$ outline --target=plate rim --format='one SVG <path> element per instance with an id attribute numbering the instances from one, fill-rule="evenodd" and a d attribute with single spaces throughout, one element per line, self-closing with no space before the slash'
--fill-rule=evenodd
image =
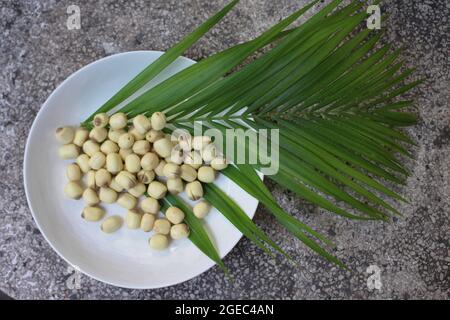
<path id="1" fill-rule="evenodd" d="M 56 248 L 47 236 L 38 220 L 30 200 L 30 191 L 27 184 L 27 178 L 28 172 L 27 168 L 29 160 L 29 150 L 30 138 L 37 125 L 45 107 L 48 102 L 65 83 L 68 82 L 79 73 L 96 63 L 107 60 L 122 55 L 126 55 L 138 53 L 155 53 L 164 54 L 164 51 L 152 50 L 134 50 L 114 54 L 92 61 L 72 73 L 60 83 L 54 89 L 41 106 L 38 111 L 29 130 L 26 141 L 22 166 L 23 166 L 23 183 L 28 207 L 35 222 L 41 234 L 53 250 L 61 258 L 69 265 L 78 271 L 91 278 L 104 283 L 117 287 L 129 289 L 136 289 L 143 290 L 163 288 L 172 286 L 186 282 L 206 272 L 217 264 L 209 258 L 207 268 L 181 281 L 176 280 L 167 284 L 151 286 L 146 285 L 140 286 L 132 286 L 117 282 L 115 283 L 109 280 L 100 277 L 84 270 L 80 267 L 73 263 Z M 238 243 L 242 239 L 243 235 L 238 229 L 240 236 L 229 250 L 220 255 L 221 259 L 224 259 Z M 259 205 L 259 200 L 255 198 L 257 202 L 256 206 L 250 218 L 253 219 Z M 183 59 L 192 62 L 197 63 L 197 61 L 180 55 L 177 59 Z M 263 175 L 257 172 L 261 179 L 263 179 Z"/>

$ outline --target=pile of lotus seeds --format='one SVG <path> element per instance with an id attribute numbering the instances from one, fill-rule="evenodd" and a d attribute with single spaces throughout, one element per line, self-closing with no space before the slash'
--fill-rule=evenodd
<path id="1" fill-rule="evenodd" d="M 171 239 L 180 239 L 189 236 L 189 227 L 184 222 L 185 214 L 180 208 L 172 206 L 167 209 L 164 217 L 160 216 L 160 200 L 164 198 L 167 192 L 177 194 L 185 191 L 189 199 L 196 201 L 201 199 L 203 195 L 202 183 L 212 183 L 215 179 L 217 171 L 228 167 L 225 158 L 220 154 L 208 136 L 198 136 L 182 135 L 175 139 L 162 131 L 166 125 L 166 116 L 160 112 L 155 112 L 150 117 L 139 115 L 133 118 L 131 126 L 125 113 L 116 113 L 110 117 L 105 113 L 97 114 L 93 120 L 93 130 L 83 128 L 61 127 L 56 130 L 56 138 L 62 145 L 59 149 L 59 158 L 76 160 L 67 166 L 66 175 L 69 181 L 64 189 L 65 196 L 72 199 L 83 199 L 86 205 L 81 214 L 85 220 L 94 222 L 102 220 L 106 214 L 100 203 L 116 203 L 126 209 L 125 224 L 129 229 L 140 229 L 145 232 L 155 231 L 149 240 L 150 247 L 159 250 L 167 248 Z M 105 233 L 115 232 L 123 226 L 123 218 L 118 215 L 111 215 L 102 221 L 100 229 Z M 211 205 L 202 199 L 194 205 L 193 210 L 196 217 L 201 219 L 205 217 L 211 209 Z"/>

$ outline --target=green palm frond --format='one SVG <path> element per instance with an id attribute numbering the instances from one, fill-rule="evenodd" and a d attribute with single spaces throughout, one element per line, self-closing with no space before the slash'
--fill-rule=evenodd
<path id="1" fill-rule="evenodd" d="M 401 110 L 412 105 L 411 101 L 399 100 L 400 96 L 421 82 L 407 82 L 413 70 L 404 70 L 399 50 L 392 51 L 389 45 L 378 46 L 382 32 L 359 28 L 367 17 L 364 2 L 354 1 L 341 8 L 341 0 L 334 0 L 300 26 L 288 29 L 290 25 L 314 5 L 316 1 L 297 11 L 256 38 L 213 55 L 181 71 L 147 91 L 120 109 L 131 117 L 163 110 L 173 126 L 192 131 L 194 123 L 200 122 L 207 128 L 214 128 L 224 132 L 227 128 L 259 129 L 279 129 L 280 168 L 277 174 L 267 177 L 308 201 L 331 212 L 351 219 L 370 220 L 388 220 L 391 215 L 401 215 L 390 201 L 407 201 L 386 185 L 403 184 L 409 173 L 402 163 L 402 157 L 412 157 L 408 148 L 415 143 L 398 128 L 415 124 L 415 115 Z M 255 172 L 263 167 L 260 162 L 253 165 L 233 165 L 223 171 L 225 175 L 262 203 L 286 229 L 311 249 L 327 259 L 339 265 L 344 265 L 321 246 L 333 246 L 327 239 L 281 209 Z M 233 1 L 197 31 L 175 46 L 133 80 L 98 111 L 108 111 L 134 93 L 181 54 L 232 8 L 238 1 Z M 266 252 L 271 248 L 286 255 L 282 249 L 262 232 L 228 196 L 215 186 L 206 186 L 205 197 L 245 235 Z M 248 57 L 271 44 L 270 48 L 252 62 L 235 71 L 235 67 Z M 218 264 L 217 256 L 199 247 L 202 237 L 192 241 Z M 249 151 L 247 145 L 237 145 Z"/>

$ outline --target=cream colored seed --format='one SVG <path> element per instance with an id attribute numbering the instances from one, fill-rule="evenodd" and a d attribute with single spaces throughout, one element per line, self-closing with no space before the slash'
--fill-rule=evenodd
<path id="1" fill-rule="evenodd" d="M 88 221 L 93 221 L 93 222 L 101 220 L 105 214 L 105 212 L 103 209 L 96 207 L 89 206 L 84 208 L 81 214 L 82 218 Z"/>
<path id="2" fill-rule="evenodd" d="M 188 225 L 187 225 L 183 223 L 182 224 L 178 224 L 171 227 L 170 231 L 170 235 L 172 239 L 177 240 L 188 237 L 190 232 Z"/>
<path id="3" fill-rule="evenodd" d="M 179 165 L 183 163 L 185 155 L 185 151 L 179 149 L 179 146 L 176 146 L 176 147 L 172 149 L 171 154 L 169 157 L 166 157 L 166 161 L 169 160 L 168 162 L 174 163 Z"/>
<path id="4" fill-rule="evenodd" d="M 165 115 L 161 112 L 156 112 L 152 114 L 151 119 L 151 127 L 156 130 L 161 130 L 165 127 L 166 123 L 166 119 Z"/>
<path id="5" fill-rule="evenodd" d="M 89 188 L 85 189 L 82 195 L 82 197 L 87 206 L 92 206 L 97 204 L 101 201 L 100 200 L 97 194 L 93 189 Z"/>
<path id="6" fill-rule="evenodd" d="M 145 184 L 148 184 L 155 179 L 155 174 L 153 170 L 142 170 L 137 173 L 137 177 L 138 181 Z"/>
<path id="7" fill-rule="evenodd" d="M 73 143 L 79 147 L 82 147 L 88 138 L 89 134 L 89 132 L 87 129 L 83 128 L 77 128 L 74 136 Z"/>
<path id="8" fill-rule="evenodd" d="M 98 143 L 92 140 L 87 140 L 83 145 L 83 152 L 92 157 L 93 154 L 100 151 L 100 147 Z"/>
<path id="9" fill-rule="evenodd" d="M 201 183 L 198 181 L 194 181 L 189 183 L 185 185 L 185 191 L 189 199 L 193 200 L 197 200 L 201 198 L 203 195 L 203 189 Z"/>
<path id="10" fill-rule="evenodd" d="M 118 143 L 119 139 L 122 134 L 126 133 L 126 131 L 122 129 L 110 129 L 108 133 L 108 138 L 112 141 L 116 143 Z"/>
<path id="11" fill-rule="evenodd" d="M 141 160 L 138 155 L 134 154 L 129 154 L 125 159 L 125 168 L 128 172 L 132 173 L 136 173 L 140 171 L 141 169 Z"/>
<path id="12" fill-rule="evenodd" d="M 172 147 L 176 147 L 178 144 L 178 139 L 174 136 L 168 133 L 166 133 L 165 136 L 165 138 L 169 139 L 171 141 Z"/>
<path id="13" fill-rule="evenodd" d="M 156 219 L 154 223 L 154 231 L 159 234 L 163 234 L 165 235 L 169 234 L 171 226 L 170 222 L 166 219 L 162 218 L 158 219 Z"/>
<path id="14" fill-rule="evenodd" d="M 126 214 L 125 219 L 126 224 L 129 229 L 138 229 L 140 226 L 142 217 L 140 213 L 139 213 L 135 210 L 128 210 Z"/>
<path id="15" fill-rule="evenodd" d="M 149 240 L 149 245 L 152 249 L 157 250 L 162 250 L 168 247 L 169 243 L 169 240 L 167 236 L 160 234 L 154 234 Z"/>
<path id="16" fill-rule="evenodd" d="M 207 166 L 203 166 L 198 169 L 198 175 L 197 177 L 199 181 L 206 183 L 210 183 L 214 182 L 215 178 L 215 170 L 211 167 Z"/>
<path id="17" fill-rule="evenodd" d="M 82 154 L 77 157 L 76 162 L 79 167 L 83 173 L 87 173 L 90 169 L 89 160 L 90 159 L 88 155 L 86 154 Z"/>
<path id="18" fill-rule="evenodd" d="M 170 179 L 173 178 L 177 178 L 179 177 L 181 173 L 181 169 L 179 165 L 171 163 L 167 163 L 164 167 L 163 170 L 164 176 L 165 176 Z"/>
<path id="19" fill-rule="evenodd" d="M 151 129 L 151 122 L 146 116 L 142 115 L 137 115 L 133 120 L 133 124 L 136 130 L 140 133 L 144 135 L 148 132 L 147 131 Z"/>
<path id="20" fill-rule="evenodd" d="M 89 170 L 86 175 L 86 179 L 87 183 L 86 183 L 88 187 L 94 189 L 96 188 L 96 184 L 95 177 L 96 171 L 94 170 Z"/>
<path id="21" fill-rule="evenodd" d="M 69 164 L 66 169 L 66 176 L 69 181 L 77 181 L 81 179 L 82 175 L 80 167 L 75 163 L 71 163 L 73 164 Z"/>
<path id="22" fill-rule="evenodd" d="M 92 169 L 97 170 L 101 168 L 105 165 L 106 161 L 106 157 L 105 156 L 102 152 L 98 151 L 92 155 L 89 161 L 89 164 Z"/>
<path id="23" fill-rule="evenodd" d="M 127 171 L 121 171 L 115 178 L 118 184 L 122 186 L 125 189 L 129 189 L 133 187 L 137 184 L 137 180 L 135 176 L 131 173 Z"/>
<path id="24" fill-rule="evenodd" d="M 124 133 L 119 137 L 118 144 L 120 148 L 124 149 L 128 149 L 132 148 L 133 144 L 134 144 L 135 140 L 133 135 L 129 133 Z"/>
<path id="25" fill-rule="evenodd" d="M 104 153 L 105 154 L 116 153 L 119 151 L 119 147 L 118 146 L 114 141 L 111 140 L 107 140 L 103 142 L 100 147 L 100 151 Z"/>
<path id="26" fill-rule="evenodd" d="M 146 134 L 145 139 L 150 142 L 153 143 L 158 140 L 165 136 L 164 135 L 162 131 L 159 131 L 157 130 L 152 129 Z"/>
<path id="27" fill-rule="evenodd" d="M 173 224 L 177 224 L 181 223 L 184 219 L 185 218 L 185 214 L 180 208 L 173 206 L 172 206 L 168 208 L 165 213 L 166 218 Z"/>
<path id="28" fill-rule="evenodd" d="M 175 149 L 179 147 L 175 147 L 172 151 L 169 157 L 171 163 L 173 163 L 179 166 L 183 163 L 186 152 L 182 150 L 177 150 Z"/>
<path id="29" fill-rule="evenodd" d="M 78 199 L 82 196 L 83 190 L 79 183 L 77 182 L 71 181 L 67 183 L 64 189 L 64 193 L 66 197 L 74 199 Z"/>
<path id="30" fill-rule="evenodd" d="M 200 201 L 200 202 L 195 205 L 194 204 L 193 211 L 194 214 L 197 218 L 202 219 L 208 214 L 211 209 L 211 205 L 208 202 L 204 201 Z"/>
<path id="31" fill-rule="evenodd" d="M 139 140 L 134 143 L 132 147 L 133 152 L 139 155 L 144 155 L 150 151 L 150 143 L 146 140 Z"/>
<path id="32" fill-rule="evenodd" d="M 156 219 L 154 215 L 146 213 L 145 212 L 142 216 L 141 220 L 140 227 L 144 232 L 149 232 L 153 229 L 155 220 Z"/>
<path id="33" fill-rule="evenodd" d="M 154 142 L 153 145 L 154 149 L 159 156 L 164 158 L 169 156 L 171 153 L 172 148 L 172 144 L 170 140 L 166 138 L 162 138 Z"/>
<path id="34" fill-rule="evenodd" d="M 112 189 L 117 192 L 122 192 L 124 190 L 122 186 L 118 184 L 116 180 L 114 179 L 116 178 L 112 178 L 110 183 L 109 186 Z"/>
<path id="35" fill-rule="evenodd" d="M 181 166 L 181 172 L 180 177 L 184 180 L 188 182 L 192 182 L 192 181 L 196 180 L 197 176 L 197 171 L 189 165 L 185 164 L 184 164 L 182 165 Z"/>
<path id="36" fill-rule="evenodd" d="M 165 157 L 164 160 L 166 163 L 174 163 L 171 161 L 171 157 L 169 156 L 167 157 Z"/>
<path id="37" fill-rule="evenodd" d="M 213 169 L 218 170 L 224 170 L 226 167 L 227 169 L 228 164 L 225 158 L 220 156 L 213 159 L 210 164 Z"/>
<path id="38" fill-rule="evenodd" d="M 199 151 L 203 150 L 207 145 L 211 143 L 211 138 L 208 136 L 197 136 L 193 138 L 193 140 L 192 145 L 194 150 L 198 150 Z"/>
<path id="39" fill-rule="evenodd" d="M 128 192 L 135 197 L 138 198 L 144 194 L 146 192 L 147 188 L 144 183 L 138 183 L 132 188 L 128 189 Z"/>
<path id="40" fill-rule="evenodd" d="M 74 130 L 70 127 L 60 127 L 56 129 L 55 136 L 59 143 L 64 144 L 68 144 L 73 142 L 74 136 L 75 135 Z"/>
<path id="41" fill-rule="evenodd" d="M 60 146 L 58 151 L 60 159 L 74 159 L 78 157 L 80 152 L 78 147 L 74 144 L 68 144 Z"/>
<path id="42" fill-rule="evenodd" d="M 147 213 L 156 214 L 159 212 L 160 208 L 159 202 L 155 199 L 150 197 L 148 197 L 143 200 L 142 201 L 140 205 L 142 210 Z"/>
<path id="43" fill-rule="evenodd" d="M 103 202 L 110 204 L 116 202 L 118 195 L 116 191 L 108 187 L 101 187 L 99 191 L 99 199 Z"/>
<path id="44" fill-rule="evenodd" d="M 106 168 L 110 173 L 115 174 L 123 170 L 123 164 L 121 156 L 117 153 L 111 153 L 106 156 Z"/>
<path id="45" fill-rule="evenodd" d="M 135 141 L 144 140 L 145 138 L 145 134 L 141 134 L 135 127 L 131 127 L 128 131 L 128 133 L 129 133 L 134 136 Z"/>
<path id="46" fill-rule="evenodd" d="M 90 131 L 89 136 L 89 138 L 99 143 L 103 142 L 107 137 L 108 133 L 106 129 L 107 128 L 99 127 L 95 127 Z"/>
<path id="47" fill-rule="evenodd" d="M 137 199 L 135 197 L 128 193 L 123 193 L 118 197 L 117 202 L 120 206 L 127 209 L 134 209 L 137 203 Z"/>
<path id="48" fill-rule="evenodd" d="M 122 160 L 125 161 L 127 156 L 131 154 L 133 154 L 133 153 L 132 149 L 120 149 L 119 152 L 120 155 Z"/>
<path id="49" fill-rule="evenodd" d="M 161 199 L 165 196 L 167 191 L 167 187 L 165 185 L 158 181 L 152 181 L 148 186 L 147 193 L 152 197 L 156 199 Z"/>
<path id="50" fill-rule="evenodd" d="M 183 192 L 184 188 L 183 182 L 181 178 L 169 178 L 166 183 L 168 191 L 172 194 L 178 194 L 182 192 Z"/>
<path id="51" fill-rule="evenodd" d="M 202 151 L 201 155 L 203 160 L 208 163 L 212 161 L 217 155 L 217 150 L 214 144 L 210 144 L 208 145 L 202 149 Z"/>
<path id="52" fill-rule="evenodd" d="M 102 168 L 95 172 L 95 180 L 96 186 L 101 187 L 107 186 L 111 183 L 112 177 L 110 172 L 103 168 Z"/>
<path id="53" fill-rule="evenodd" d="M 159 162 L 159 158 L 156 153 L 151 152 L 147 152 L 149 153 L 144 154 L 140 162 L 141 166 L 144 170 L 153 170 L 158 166 Z"/>
<path id="54" fill-rule="evenodd" d="M 106 233 L 112 233 L 116 231 L 121 227 L 123 223 L 123 219 L 119 216 L 115 215 L 115 216 L 108 217 L 108 218 L 104 220 L 101 226 L 101 230 Z"/>
<path id="55" fill-rule="evenodd" d="M 95 114 L 93 121 L 93 125 L 96 127 L 100 127 L 105 128 L 109 121 L 109 116 L 105 113 L 100 113 L 96 115 Z"/>
<path id="56" fill-rule="evenodd" d="M 162 177 L 164 176 L 164 174 L 163 170 L 166 164 L 167 164 L 165 160 L 161 160 L 158 165 L 154 170 L 154 172 L 155 172 L 157 176 Z"/>
<path id="57" fill-rule="evenodd" d="M 126 127 L 127 125 L 127 118 L 126 114 L 122 113 L 116 113 L 111 116 L 109 120 L 110 127 L 113 129 L 122 129 Z"/>
<path id="58" fill-rule="evenodd" d="M 193 142 L 193 140 L 190 134 L 182 134 L 184 135 L 180 135 L 178 139 L 178 142 L 180 149 L 186 152 L 188 152 L 192 150 Z"/>
<path id="59" fill-rule="evenodd" d="M 184 160 L 184 163 L 189 165 L 195 169 L 197 169 L 202 165 L 203 161 L 201 155 L 196 151 L 191 151 L 191 152 L 187 154 Z"/>

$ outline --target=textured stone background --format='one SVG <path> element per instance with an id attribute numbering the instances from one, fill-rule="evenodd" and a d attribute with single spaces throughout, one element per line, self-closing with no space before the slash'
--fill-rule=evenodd
<path id="1" fill-rule="evenodd" d="M 269 185 L 276 197 L 285 208 L 328 236 L 338 244 L 337 253 L 355 272 L 347 272 L 330 265 L 307 250 L 279 227 L 263 208 L 259 208 L 255 220 L 300 263 L 295 267 L 283 260 L 272 260 L 258 250 L 244 238 L 225 259 L 235 277 L 235 282 L 229 282 L 217 267 L 186 283 L 163 289 L 143 291 L 116 288 L 82 276 L 80 290 L 70 290 L 66 284 L 70 277 L 68 267 L 47 244 L 36 227 L 27 206 L 22 181 L 22 160 L 27 134 L 37 112 L 47 97 L 62 80 L 81 67 L 99 58 L 119 52 L 147 49 L 164 50 L 226 3 L 222 0 L 110 1 L 1 1 L 0 18 L 0 90 L 0 173 L 0 289 L 15 298 L 60 298 L 75 299 L 140 298 L 151 299 L 172 298 L 179 299 L 202 298 L 270 298 L 293 299 L 336 298 L 441 299 L 450 298 L 449 283 L 450 248 L 449 244 L 450 172 L 449 46 L 448 42 L 450 3 L 446 0 L 422 0 L 386 1 L 384 8 L 391 17 L 386 37 L 398 46 L 405 45 L 404 57 L 408 65 L 417 67 L 416 77 L 426 79 L 425 84 L 416 89 L 411 96 L 416 100 L 422 121 L 409 132 L 419 145 L 415 151 L 417 161 L 408 163 L 412 173 L 407 186 L 399 191 L 411 200 L 411 204 L 398 207 L 405 217 L 389 223 L 361 223 L 348 221 L 315 210 L 290 194 L 274 185 Z M 252 38 L 306 1 L 290 1 L 248 0 L 241 3 L 227 18 L 186 54 L 190 58 L 199 59 L 238 42 Z M 66 9 L 70 3 L 81 6 L 82 30 L 70 31 L 66 28 Z M 366 284 L 366 268 L 374 263 L 382 269 L 382 290 L 370 292 Z"/>

